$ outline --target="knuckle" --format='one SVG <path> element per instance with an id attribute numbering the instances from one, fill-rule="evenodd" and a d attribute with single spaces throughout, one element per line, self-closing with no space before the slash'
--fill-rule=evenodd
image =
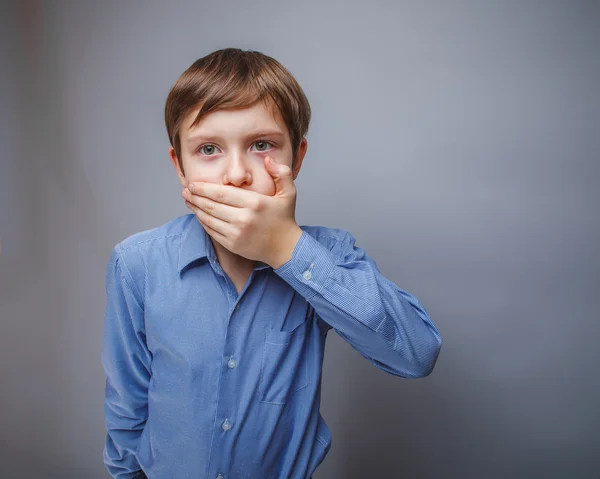
<path id="1" fill-rule="evenodd" d="M 244 230 L 248 230 L 251 223 L 251 219 L 249 215 L 245 215 L 241 217 L 240 221 L 240 225 Z"/>

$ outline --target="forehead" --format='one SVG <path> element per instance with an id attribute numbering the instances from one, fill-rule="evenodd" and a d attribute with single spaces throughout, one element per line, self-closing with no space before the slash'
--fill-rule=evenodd
<path id="1" fill-rule="evenodd" d="M 267 128 L 273 130 L 279 129 L 283 133 L 287 133 L 287 129 L 284 121 L 277 107 L 272 104 L 266 104 L 263 102 L 257 102 L 249 107 L 240 109 L 219 109 L 209 113 L 202 118 L 197 125 L 191 126 L 201 108 L 201 104 L 195 108 L 186 115 L 182 123 L 181 136 L 187 136 L 195 132 L 207 130 L 225 130 L 229 133 L 242 132 L 259 128 Z"/>

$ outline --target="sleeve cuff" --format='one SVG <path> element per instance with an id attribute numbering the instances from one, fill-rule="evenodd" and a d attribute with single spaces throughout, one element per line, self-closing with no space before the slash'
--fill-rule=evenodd
<path id="1" fill-rule="evenodd" d="M 337 257 L 325 246 L 320 243 L 304 230 L 292 253 L 290 260 L 273 271 L 287 282 L 307 300 L 316 294 L 321 293 L 330 275 L 336 264 Z"/>

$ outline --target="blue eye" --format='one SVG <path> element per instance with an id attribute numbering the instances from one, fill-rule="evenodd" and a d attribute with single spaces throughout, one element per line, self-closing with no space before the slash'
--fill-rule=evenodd
<path id="1" fill-rule="evenodd" d="M 253 145 L 256 146 L 257 146 L 258 151 L 267 151 L 268 147 L 273 145 L 271 143 L 267 141 L 261 140 L 262 141 L 258 141 Z M 258 147 L 258 145 L 261 145 L 261 147 Z"/>
<path id="2" fill-rule="evenodd" d="M 197 150 L 201 153 L 210 156 L 216 153 L 217 147 L 214 145 L 206 144 L 208 145 L 203 145 Z"/>

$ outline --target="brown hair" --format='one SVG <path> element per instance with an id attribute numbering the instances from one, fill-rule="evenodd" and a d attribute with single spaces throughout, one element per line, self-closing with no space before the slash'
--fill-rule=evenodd
<path id="1" fill-rule="evenodd" d="M 219 109 L 243 109 L 263 100 L 267 106 L 278 108 L 288 129 L 292 146 L 293 162 L 301 142 L 308 131 L 311 114 L 310 105 L 300 85 L 288 70 L 275 59 L 257 51 L 226 48 L 214 52 L 197 60 L 181 74 L 169 92 L 165 106 L 165 121 L 170 143 L 176 153 L 180 167 L 183 173 L 181 154 L 180 131 L 183 119 L 191 111 L 201 105 L 200 110 L 191 126 L 195 126 L 209 113 Z"/>

